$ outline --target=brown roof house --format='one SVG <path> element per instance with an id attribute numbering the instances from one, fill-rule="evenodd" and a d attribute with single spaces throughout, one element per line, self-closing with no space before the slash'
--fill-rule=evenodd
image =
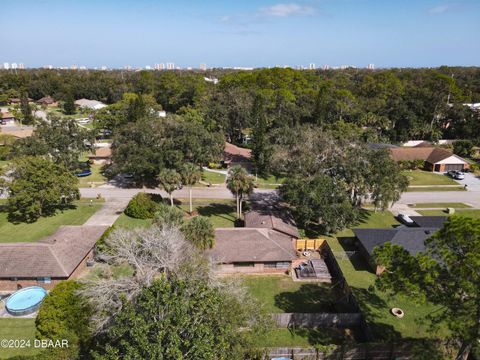
<path id="1" fill-rule="evenodd" d="M 230 143 L 225 142 L 224 153 L 224 163 L 228 166 L 240 165 L 247 168 L 251 167 L 251 149 L 242 148 Z"/>
<path id="2" fill-rule="evenodd" d="M 389 149 L 392 159 L 398 162 L 405 161 L 423 160 L 426 164 L 424 166 L 426 170 L 438 172 L 444 172 L 452 170 L 463 170 L 469 167 L 469 164 L 462 158 L 448 151 L 448 150 L 436 147 L 430 147 L 420 146 L 418 147 L 398 147 Z"/>
<path id="3" fill-rule="evenodd" d="M 95 164 L 110 164 L 111 160 L 112 152 L 110 147 L 99 147 L 95 149 L 95 154 L 93 154 L 89 156 L 89 160 Z"/>
<path id="4" fill-rule="evenodd" d="M 14 125 L 15 123 L 15 119 L 14 115 L 9 112 L 1 112 L 0 123 L 0 125 Z"/>
<path id="5" fill-rule="evenodd" d="M 59 281 L 77 277 L 87 265 L 88 260 L 93 260 L 93 253 L 95 244 L 108 227 L 105 226 L 62 226 L 52 235 L 37 242 L 11 243 L 0 243 L 0 291 L 14 291 L 22 287 L 37 285 L 47 289 L 53 288 Z"/>
<path id="6" fill-rule="evenodd" d="M 56 106 L 57 104 L 57 103 L 52 97 L 48 96 L 42 98 L 38 100 L 37 99 L 37 104 L 41 105 L 52 106 Z"/>
<path id="7" fill-rule="evenodd" d="M 245 215 L 245 228 L 216 228 L 215 233 L 215 246 L 206 253 L 218 264 L 220 273 L 283 273 L 291 269 L 292 263 L 298 257 L 294 248 L 294 242 L 298 237 L 298 230 L 291 219 L 287 221 L 285 217 L 280 217 L 278 213 L 264 213 L 251 211 Z"/>

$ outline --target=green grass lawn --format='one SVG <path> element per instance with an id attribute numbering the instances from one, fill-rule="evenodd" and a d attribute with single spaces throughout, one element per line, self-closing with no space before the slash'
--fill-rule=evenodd
<path id="1" fill-rule="evenodd" d="M 23 223 L 15 224 L 8 222 L 7 215 L 5 211 L 0 212 L 0 243 L 13 242 L 30 242 L 39 240 L 44 237 L 52 234 L 62 225 L 81 225 L 97 211 L 102 205 L 103 200 L 93 200 L 93 205 L 90 205 L 90 199 L 84 199 L 74 202 L 76 208 L 59 211 L 53 216 L 40 218 L 34 223 Z"/>
<path id="2" fill-rule="evenodd" d="M 420 170 L 413 170 L 411 171 L 403 171 L 403 174 L 407 176 L 411 185 L 456 185 L 459 184 L 446 175 L 437 173 Z"/>
<path id="3" fill-rule="evenodd" d="M 10 358 L 16 356 L 31 356 L 39 353 L 39 350 L 34 348 L 33 342 L 35 338 L 35 318 L 0 318 L 0 339 L 25 340 L 30 340 L 31 347 L 20 349 L 9 349 L 0 347 L 0 358 Z"/>
<path id="4" fill-rule="evenodd" d="M 235 204 L 233 200 L 198 199 L 193 199 L 193 208 L 198 214 L 209 218 L 215 228 L 234 227 L 235 215 Z M 115 226 L 127 228 L 146 227 L 150 226 L 152 223 L 152 219 L 138 219 L 132 218 L 122 213 L 115 223 Z M 181 205 L 176 205 L 176 207 L 185 212 L 185 216 L 188 216 L 189 207 L 188 203 L 188 199 L 182 199 Z"/>
<path id="5" fill-rule="evenodd" d="M 205 182 L 213 184 L 222 184 L 225 182 L 226 176 L 223 174 L 207 171 L 203 171 L 202 174 L 202 180 Z"/>
<path id="6" fill-rule="evenodd" d="M 406 192 L 429 192 L 448 191 L 466 191 L 466 189 L 462 186 L 443 187 L 439 186 L 441 187 L 411 187 L 407 188 Z"/>
<path id="7" fill-rule="evenodd" d="M 193 209 L 200 215 L 209 218 L 215 228 L 219 228 L 234 227 L 234 223 L 236 218 L 235 204 L 233 200 L 228 200 L 228 202 L 216 202 L 214 199 L 213 202 L 207 203 L 202 204 L 204 205 L 193 205 Z M 189 210 L 188 200 L 181 205 L 176 206 L 187 213 Z"/>
<path id="8" fill-rule="evenodd" d="M 352 245 L 353 231 L 347 229 L 326 240 L 335 254 L 337 261 L 363 312 L 375 338 L 381 340 L 408 338 L 432 338 L 436 336 L 446 336 L 448 332 L 445 326 L 441 327 L 438 334 L 431 333 L 428 321 L 424 320 L 425 315 L 438 311 L 438 307 L 432 304 L 417 304 L 414 299 L 379 291 L 373 287 L 376 277 L 363 257 L 357 252 L 349 258 L 345 252 L 358 250 Z M 389 212 L 370 213 L 355 227 L 362 228 L 387 228 L 398 223 Z M 405 317 L 399 320 L 388 312 L 393 307 L 401 307 L 405 312 Z"/>
<path id="9" fill-rule="evenodd" d="M 453 208 L 457 209 L 466 208 L 470 208 L 472 207 L 468 205 L 463 203 L 455 202 L 450 202 L 448 203 L 421 203 L 409 204 L 408 206 L 412 208 Z"/>
<path id="10" fill-rule="evenodd" d="M 0 169 L 2 169 L 2 168 L 7 166 L 9 163 L 10 162 L 6 161 L 0 160 Z"/>
<path id="11" fill-rule="evenodd" d="M 115 227 L 121 227 L 125 228 L 130 229 L 141 227 L 147 227 L 151 225 L 152 223 L 152 219 L 137 219 L 130 217 L 126 214 L 122 213 L 119 217 L 114 224 Z"/>
<path id="12" fill-rule="evenodd" d="M 347 336 L 346 336 L 345 332 L 349 330 L 325 328 L 312 329 L 298 328 L 294 329 L 282 328 L 273 328 L 262 334 L 255 334 L 253 340 L 254 346 L 263 347 L 311 347 L 318 344 L 328 345 L 329 344 L 338 344 L 343 342 Z"/>
<path id="13" fill-rule="evenodd" d="M 271 175 L 272 176 L 265 177 L 261 177 L 259 176 L 256 181 L 256 184 L 258 188 L 262 188 L 273 189 L 278 188 L 279 184 L 283 184 L 286 178 L 278 177 Z"/>
<path id="14" fill-rule="evenodd" d="M 472 209 L 473 210 L 459 210 L 455 211 L 454 215 L 470 217 L 476 219 L 480 219 L 480 210 L 476 210 Z M 451 216 L 445 212 L 441 210 L 420 210 L 418 211 L 421 215 L 430 216 Z"/>
<path id="15" fill-rule="evenodd" d="M 302 313 L 323 312 L 334 312 L 334 298 L 330 288 L 330 284 L 294 282 L 289 275 L 257 276 L 243 276 L 243 281 L 249 292 L 254 297 L 263 305 L 266 312 L 271 313 L 294 312 Z"/>
<path id="16" fill-rule="evenodd" d="M 94 185 L 99 185 L 99 183 L 104 183 L 106 182 L 106 178 L 102 173 L 102 171 L 103 165 L 97 164 L 92 164 L 90 167 L 92 173 L 90 176 L 82 177 L 78 177 L 79 181 L 79 186 L 82 187 L 90 187 L 90 183 L 97 183 Z"/>

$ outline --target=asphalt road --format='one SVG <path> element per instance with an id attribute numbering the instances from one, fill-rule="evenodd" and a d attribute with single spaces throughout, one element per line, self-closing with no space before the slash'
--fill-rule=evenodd
<path id="1" fill-rule="evenodd" d="M 462 202 L 467 203 L 476 208 L 480 208 L 480 190 L 474 189 L 467 191 L 411 192 L 404 193 L 397 204 L 421 203 L 444 202 Z M 82 197 L 95 197 L 99 194 L 108 200 L 118 200 L 130 198 L 140 191 L 159 193 L 165 197 L 169 196 L 165 192 L 158 189 L 125 189 L 124 188 L 81 188 L 80 190 Z M 194 188 L 192 195 L 195 198 L 228 199 L 233 197 L 230 191 L 225 188 L 214 187 L 210 188 Z M 177 198 L 188 198 L 188 188 L 175 191 L 173 195 Z M 259 195 L 276 194 L 276 190 L 256 189 L 255 194 Z"/>

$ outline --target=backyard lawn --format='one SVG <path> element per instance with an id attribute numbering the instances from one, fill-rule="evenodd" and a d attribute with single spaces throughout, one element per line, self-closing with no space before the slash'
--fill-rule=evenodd
<path id="1" fill-rule="evenodd" d="M 103 165 L 97 164 L 92 164 L 90 167 L 92 173 L 90 176 L 82 177 L 78 177 L 79 181 L 79 186 L 82 187 L 90 187 L 91 183 L 96 183 L 93 185 L 99 185 L 106 182 L 106 178 L 102 173 L 102 169 Z"/>
<path id="2" fill-rule="evenodd" d="M 0 169 L 2 169 L 2 168 L 7 166 L 9 162 L 7 161 L 0 160 Z"/>
<path id="3" fill-rule="evenodd" d="M 102 205 L 103 200 L 92 199 L 94 203 L 90 204 L 90 199 L 85 198 L 75 202 L 76 208 L 68 209 L 61 211 L 57 211 L 56 215 L 49 217 L 44 217 L 40 218 L 34 223 L 22 223 L 14 224 L 8 221 L 7 214 L 4 207 L 0 207 L 0 243 L 13 242 L 30 242 L 39 240 L 44 237 L 52 234 L 62 225 L 81 225 L 97 211 Z"/>
<path id="4" fill-rule="evenodd" d="M 16 356 L 29 356 L 39 353 L 38 349 L 35 349 L 33 342 L 35 338 L 35 318 L 0 318 L 0 339 L 25 340 L 30 340 L 30 347 L 19 349 L 9 349 L 0 347 L 0 358 L 10 358 Z"/>
<path id="5" fill-rule="evenodd" d="M 459 210 L 455 211 L 454 215 L 461 216 L 472 217 L 470 218 L 480 219 L 480 210 L 466 209 L 468 210 Z M 442 210 L 420 210 L 418 211 L 421 215 L 428 216 L 451 216 Z"/>
<path id="6" fill-rule="evenodd" d="M 459 184 L 446 175 L 427 171 L 419 170 L 413 170 L 411 171 L 403 171 L 403 174 L 409 178 L 410 186 L 415 185 L 457 185 Z"/>
<path id="7" fill-rule="evenodd" d="M 297 312 L 300 313 L 325 312 L 335 312 L 334 305 L 335 300 L 330 288 L 330 284 L 295 282 L 287 275 L 260 276 L 251 275 L 243 277 L 243 281 L 249 293 L 261 303 L 267 313 Z"/>
<path id="8" fill-rule="evenodd" d="M 439 311 L 439 307 L 432 304 L 418 304 L 414 299 L 379 291 L 373 287 L 376 277 L 362 256 L 357 252 L 349 258 L 345 251 L 357 251 L 350 241 L 353 236 L 352 230 L 344 230 L 333 237 L 326 239 L 335 255 L 338 263 L 363 312 L 375 338 L 380 340 L 406 338 L 433 338 L 437 335 L 441 337 L 447 335 L 448 331 L 444 326 L 439 328 L 439 334 L 432 333 L 428 327 L 429 323 L 424 319 L 425 315 Z M 371 212 L 364 220 L 355 227 L 364 228 L 387 228 L 398 223 L 389 212 L 377 213 Z M 401 307 L 405 313 L 405 318 L 399 319 L 393 316 L 389 312 L 392 307 Z"/>
<path id="9" fill-rule="evenodd" d="M 272 328 L 262 335 L 255 334 L 254 345 L 261 347 L 313 347 L 314 345 L 321 344 L 326 345 L 343 343 L 348 336 L 349 335 L 344 334 L 350 330 L 344 329 L 321 328 L 315 329 L 297 328 L 293 329 L 283 328 Z"/>

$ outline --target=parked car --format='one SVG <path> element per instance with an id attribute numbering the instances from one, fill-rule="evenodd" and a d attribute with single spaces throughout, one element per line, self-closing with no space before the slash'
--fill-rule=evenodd
<path id="1" fill-rule="evenodd" d="M 457 171 L 454 177 L 454 179 L 458 180 L 462 180 L 465 179 L 465 174 L 463 172 L 459 171 Z"/>
<path id="2" fill-rule="evenodd" d="M 399 214 L 398 217 L 399 220 L 403 223 L 408 226 L 412 226 L 414 223 L 414 222 L 408 215 L 404 214 Z"/>

